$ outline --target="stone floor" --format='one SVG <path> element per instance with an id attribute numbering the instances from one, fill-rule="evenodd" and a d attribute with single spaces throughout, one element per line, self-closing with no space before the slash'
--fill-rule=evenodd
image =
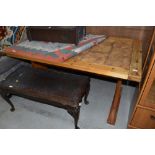
<path id="1" fill-rule="evenodd" d="M 15 106 L 16 110 L 15 112 L 10 112 L 8 104 L 0 97 L 0 128 L 3 129 L 24 129 L 22 128 L 31 129 L 74 129 L 73 119 L 65 110 L 54 107 L 48 105 L 42 104 L 15 96 L 13 96 L 11 100 L 12 100 Z M 122 94 L 120 106 L 117 119 L 115 126 L 106 123 L 111 104 L 115 88 L 115 82 L 111 82 L 109 81 L 92 78 L 91 81 L 91 87 L 88 99 L 90 103 L 89 105 L 82 104 L 79 122 L 80 129 L 122 129 L 127 128 L 128 117 L 129 113 L 129 108 L 132 101 L 135 90 L 135 87 L 124 84 Z"/>

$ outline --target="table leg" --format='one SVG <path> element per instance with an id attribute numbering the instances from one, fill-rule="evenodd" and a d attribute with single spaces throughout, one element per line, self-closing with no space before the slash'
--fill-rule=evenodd
<path id="1" fill-rule="evenodd" d="M 41 69 L 45 69 L 45 71 L 48 67 L 43 64 L 35 62 L 31 62 L 32 66 L 32 67 Z"/>
<path id="2" fill-rule="evenodd" d="M 115 125 L 116 120 L 117 116 L 117 114 L 119 107 L 121 97 L 122 87 L 122 80 L 118 80 L 116 86 L 115 93 L 113 99 L 113 100 L 110 111 L 107 121 L 107 123 L 114 125 Z"/>

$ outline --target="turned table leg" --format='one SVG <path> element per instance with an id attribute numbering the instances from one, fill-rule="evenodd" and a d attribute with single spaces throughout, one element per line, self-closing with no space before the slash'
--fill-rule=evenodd
<path id="1" fill-rule="evenodd" d="M 114 125 L 115 125 L 116 120 L 117 116 L 117 114 L 119 107 L 121 97 L 122 87 L 122 80 L 118 80 L 116 86 L 115 93 L 113 99 L 113 100 L 110 111 L 107 121 L 107 123 Z"/>

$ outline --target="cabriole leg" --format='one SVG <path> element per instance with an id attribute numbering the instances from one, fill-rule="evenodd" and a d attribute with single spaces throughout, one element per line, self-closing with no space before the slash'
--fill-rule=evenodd
<path id="1" fill-rule="evenodd" d="M 6 94 L 2 93 L 1 95 L 2 97 L 11 107 L 10 111 L 12 112 L 15 111 L 15 107 L 14 106 L 10 100 L 11 99 L 9 99 L 11 95 L 10 94 Z"/>
<path id="2" fill-rule="evenodd" d="M 73 109 L 69 109 L 67 110 L 70 115 L 74 118 L 74 121 L 75 129 L 81 129 L 78 127 L 78 123 L 80 111 L 80 107 L 77 107 Z"/>

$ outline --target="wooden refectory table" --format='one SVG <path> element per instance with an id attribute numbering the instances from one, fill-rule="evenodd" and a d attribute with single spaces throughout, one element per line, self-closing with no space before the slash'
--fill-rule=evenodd
<path id="1" fill-rule="evenodd" d="M 142 46 L 141 41 L 127 38 L 115 37 L 108 37 L 107 39 L 95 46 L 87 50 L 82 52 L 76 56 L 73 57 L 64 62 L 60 62 L 58 63 L 49 61 L 45 61 L 33 58 L 33 56 L 30 57 L 26 55 L 24 57 L 19 55 L 19 52 L 17 56 L 16 52 L 12 52 L 5 50 L 6 55 L 11 57 L 23 59 L 31 61 L 33 66 L 36 67 L 46 68 L 46 65 L 56 66 L 85 72 L 94 73 L 98 75 L 105 76 L 118 79 L 117 80 L 117 82 L 115 92 L 112 103 L 107 122 L 114 125 L 116 121 L 117 113 L 119 106 L 121 96 L 122 86 L 122 80 L 128 80 L 132 81 L 139 82 L 141 81 L 142 67 Z"/>

